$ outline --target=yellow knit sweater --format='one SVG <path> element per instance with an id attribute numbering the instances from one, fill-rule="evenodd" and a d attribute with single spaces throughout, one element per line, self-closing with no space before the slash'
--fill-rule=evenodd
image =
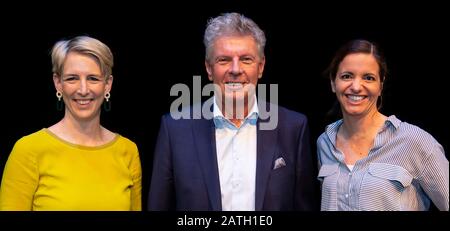
<path id="1" fill-rule="evenodd" d="M 114 140 L 104 145 L 93 147 L 82 146 L 69 143 L 59 138 L 46 128 L 24 137 L 17 141 L 9 157 L 5 167 L 0 190 L 0 210 L 124 210 L 141 210 L 141 166 L 137 147 L 133 142 L 117 134 Z"/>

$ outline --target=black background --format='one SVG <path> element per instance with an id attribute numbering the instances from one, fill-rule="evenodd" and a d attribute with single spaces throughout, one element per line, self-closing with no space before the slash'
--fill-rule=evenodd
<path id="1" fill-rule="evenodd" d="M 322 74 L 338 47 L 350 39 L 362 38 L 377 42 L 386 54 L 389 72 L 385 86 L 383 114 L 388 115 L 394 114 L 401 120 L 417 125 L 432 134 L 444 147 L 447 152 L 449 148 L 448 104 L 449 54 L 449 18 L 444 3 L 391 3 L 375 1 L 365 2 L 313 3 L 263 2 L 213 1 L 198 3 L 178 3 L 174 2 L 150 3 L 127 1 L 123 3 L 97 3 L 80 1 L 63 3 L 57 2 L 44 6 L 39 3 L 22 3 L 2 8 L 1 25 L 1 59 L 0 97 L 2 101 L 0 114 L 3 122 L 0 131 L 0 169 L 2 169 L 16 140 L 23 136 L 52 125 L 62 119 L 63 113 L 56 111 L 56 100 L 51 71 L 50 49 L 57 40 L 80 35 L 89 35 L 102 41 L 110 47 L 115 57 L 113 88 L 111 92 L 112 110 L 102 114 L 102 125 L 136 142 L 140 150 L 143 172 L 143 209 L 146 209 L 146 198 L 150 181 L 153 153 L 161 115 L 168 112 L 171 103 L 176 98 L 169 95 L 170 88 L 177 83 L 186 83 L 192 90 L 192 75 L 202 75 L 202 85 L 208 83 L 204 66 L 203 34 L 207 20 L 224 12 L 238 11 L 251 18 L 265 31 L 267 39 L 265 71 L 261 83 L 275 83 L 279 85 L 279 104 L 308 116 L 311 133 L 311 143 L 315 148 L 315 140 L 331 121 L 324 116 L 334 103 L 335 97 L 330 91 L 329 82 Z"/>

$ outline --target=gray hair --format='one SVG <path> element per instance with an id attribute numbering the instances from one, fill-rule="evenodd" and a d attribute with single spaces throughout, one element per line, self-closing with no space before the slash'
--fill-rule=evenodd
<path id="1" fill-rule="evenodd" d="M 112 74 L 113 60 L 113 55 L 108 46 L 96 39 L 88 36 L 78 36 L 68 40 L 61 40 L 56 43 L 53 47 L 51 52 L 52 64 L 52 69 L 53 73 L 60 76 L 63 72 L 63 68 L 65 60 L 70 52 L 76 52 L 82 54 L 87 55 L 93 58 L 97 63 L 99 65 L 103 75 L 107 78 Z"/>
<path id="2" fill-rule="evenodd" d="M 213 18 L 208 21 L 204 36 L 204 43 L 206 50 L 205 58 L 208 60 L 210 59 L 211 52 L 214 42 L 218 37 L 225 36 L 252 36 L 255 40 L 257 44 L 259 52 L 260 57 L 264 57 L 264 49 L 266 42 L 266 38 L 264 33 L 254 21 L 248 18 L 241 14 L 237 13 L 225 13 L 220 16 Z"/>

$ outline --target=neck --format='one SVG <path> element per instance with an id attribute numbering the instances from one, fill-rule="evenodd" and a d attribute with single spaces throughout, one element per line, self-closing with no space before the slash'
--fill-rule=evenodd
<path id="1" fill-rule="evenodd" d="M 240 127 L 240 126 L 245 117 L 246 118 L 248 114 L 248 106 L 246 105 L 243 110 L 243 112 L 241 111 L 240 113 L 234 106 L 230 109 L 232 110 L 222 110 L 227 107 L 222 105 L 222 107 L 220 107 L 220 109 L 225 118 L 229 119 L 236 127 Z"/>
<path id="2" fill-rule="evenodd" d="M 230 120 L 236 127 L 240 127 L 240 124 L 241 126 L 243 120 L 247 117 L 249 113 L 249 109 L 253 107 L 255 101 L 254 97 L 246 97 L 243 102 L 238 102 L 238 100 L 233 99 L 233 101 L 232 102 L 231 99 L 229 103 L 225 103 L 225 100 L 217 99 L 217 104 L 224 117 Z"/>
<path id="3" fill-rule="evenodd" d="M 104 143 L 106 139 L 106 135 L 104 134 L 103 129 L 100 124 L 100 120 L 99 116 L 95 117 L 94 119 L 81 121 L 74 118 L 69 114 L 67 113 L 63 119 L 59 122 L 53 126 L 48 128 L 62 138 L 70 142 L 82 145 L 91 146 L 95 146 L 99 144 Z"/>
<path id="4" fill-rule="evenodd" d="M 364 136 L 371 133 L 375 130 L 378 130 L 382 125 L 386 119 L 386 116 L 377 111 L 361 116 L 354 116 L 343 114 L 343 123 L 342 127 L 344 134 L 348 137 L 355 137 Z"/>

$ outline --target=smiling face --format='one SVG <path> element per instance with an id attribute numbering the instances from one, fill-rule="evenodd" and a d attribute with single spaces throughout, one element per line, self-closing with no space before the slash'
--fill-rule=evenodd
<path id="1" fill-rule="evenodd" d="M 100 114 L 100 107 L 103 101 L 105 94 L 111 90 L 112 80 L 112 75 L 107 78 L 102 74 L 100 67 L 93 57 L 75 52 L 69 52 L 64 62 L 62 76 L 54 75 L 53 77 L 55 88 L 62 93 L 65 105 L 65 117 L 70 117 L 80 121 L 85 121 L 99 118 Z"/>
<path id="2" fill-rule="evenodd" d="M 335 80 L 330 82 L 333 92 L 335 92 L 341 107 L 343 114 L 349 116 L 362 116 L 378 112 L 377 105 L 377 98 L 381 95 L 382 87 L 380 76 L 379 65 L 373 55 L 364 53 L 354 53 L 346 56 L 339 65 Z"/>
<path id="3" fill-rule="evenodd" d="M 205 62 L 206 69 L 208 74 L 208 78 L 221 90 L 215 92 L 221 95 L 219 98 L 216 94 L 216 99 L 222 102 L 222 109 L 224 102 L 229 100 L 236 101 L 244 100 L 248 97 L 252 97 L 259 78 L 261 78 L 264 69 L 265 59 L 264 57 L 260 57 L 258 47 L 254 38 L 250 36 L 223 36 L 214 41 L 210 59 Z M 245 110 L 243 111 L 248 112 L 248 101 L 244 104 Z"/>

